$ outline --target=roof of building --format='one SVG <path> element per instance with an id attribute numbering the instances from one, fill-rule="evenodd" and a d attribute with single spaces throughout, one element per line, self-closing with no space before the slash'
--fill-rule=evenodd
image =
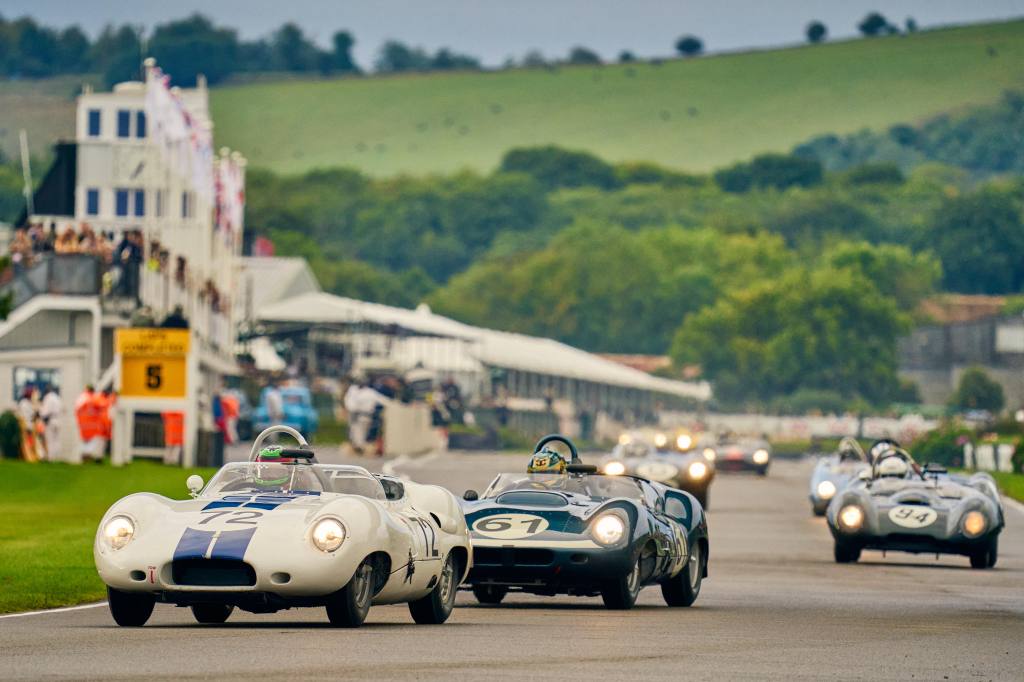
<path id="1" fill-rule="evenodd" d="M 255 312 L 273 303 L 307 293 L 320 292 L 320 286 L 307 261 L 300 257 L 242 257 L 241 262 L 242 284 L 244 293 L 242 298 L 249 309 Z"/>
<path id="2" fill-rule="evenodd" d="M 923 300 L 919 307 L 920 312 L 938 324 L 964 323 L 1001 315 L 1007 299 L 1002 296 L 954 294 L 943 294 Z"/>
<path id="3" fill-rule="evenodd" d="M 703 400 L 711 396 L 708 383 L 691 383 L 659 378 L 554 340 L 471 326 L 433 313 L 424 304 L 413 310 L 360 301 L 320 292 L 310 292 L 259 308 L 256 317 L 262 322 L 285 322 L 323 324 L 366 324 L 402 330 L 412 334 L 456 338 L 469 342 L 473 357 L 484 365 L 593 382 Z"/>

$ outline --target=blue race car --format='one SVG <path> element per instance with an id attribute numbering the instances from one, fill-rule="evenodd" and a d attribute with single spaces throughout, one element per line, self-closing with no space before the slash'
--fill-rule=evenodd
<path id="1" fill-rule="evenodd" d="M 311 391 L 306 386 L 290 386 L 280 388 L 266 387 L 261 392 L 259 405 L 254 412 L 253 417 L 255 431 L 259 432 L 276 424 L 283 424 L 309 436 L 314 435 L 317 430 L 319 422 L 319 416 L 312 403 Z M 277 390 L 281 395 L 283 406 L 283 418 L 277 422 L 272 421 L 268 414 L 267 403 L 267 395 L 272 390 Z"/>
<path id="2" fill-rule="evenodd" d="M 708 571 L 708 528 L 702 507 L 692 494 L 629 475 L 599 475 L 597 467 L 580 462 L 575 446 L 565 436 L 551 435 L 538 442 L 526 474 L 499 474 L 482 495 L 466 490 L 463 507 L 470 530 L 473 548 L 473 567 L 466 582 L 480 603 L 497 604 L 512 590 L 541 595 L 601 596 L 608 609 L 632 608 L 642 587 L 658 584 L 669 606 L 692 606 Z M 568 458 L 546 446 L 557 442 L 569 449 Z"/>

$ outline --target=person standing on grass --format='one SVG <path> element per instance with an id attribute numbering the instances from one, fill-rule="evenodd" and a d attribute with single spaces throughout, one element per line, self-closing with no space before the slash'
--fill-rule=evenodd
<path id="1" fill-rule="evenodd" d="M 76 403 L 75 411 L 81 442 L 81 458 L 98 462 L 102 462 L 106 446 L 106 426 L 104 417 L 105 411 L 105 400 L 96 393 L 92 385 L 88 383 Z"/>
<path id="2" fill-rule="evenodd" d="M 57 387 L 50 383 L 42 400 L 40 411 L 40 415 L 45 426 L 45 440 L 47 457 L 51 462 L 60 459 L 60 443 L 61 425 L 64 406 Z"/>

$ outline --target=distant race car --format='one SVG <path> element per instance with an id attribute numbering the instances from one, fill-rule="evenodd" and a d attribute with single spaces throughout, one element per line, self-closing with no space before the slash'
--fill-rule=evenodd
<path id="1" fill-rule="evenodd" d="M 281 394 L 283 410 L 283 418 L 282 423 L 304 434 L 315 434 L 319 425 L 319 416 L 313 405 L 311 391 L 305 386 L 287 386 L 276 389 Z M 252 419 L 255 430 L 261 431 L 273 425 L 268 412 L 266 398 L 268 392 L 275 389 L 267 386 L 261 392 L 259 405 L 253 412 Z"/>
<path id="2" fill-rule="evenodd" d="M 771 447 L 767 441 L 759 439 L 745 439 L 725 438 L 720 440 L 715 449 L 717 453 L 716 464 L 717 471 L 752 471 L 761 476 L 766 476 L 771 460 Z"/>
<path id="3" fill-rule="evenodd" d="M 860 473 L 857 481 L 837 493 L 827 508 L 828 525 L 835 541 L 834 554 L 837 563 L 856 562 L 864 549 L 915 553 L 968 555 L 972 568 L 992 568 L 997 560 L 999 535 L 1004 525 L 1003 511 L 994 481 L 987 473 L 965 477 L 950 476 L 943 467 L 931 465 L 920 468 L 907 452 L 897 447 L 891 447 L 877 454 L 870 468 Z"/>
<path id="4" fill-rule="evenodd" d="M 704 509 L 708 509 L 710 487 L 715 475 L 715 451 L 711 448 L 683 453 L 676 451 L 660 451 L 652 444 L 639 440 L 634 440 L 626 444 L 616 446 L 609 455 L 599 462 L 599 470 L 606 475 L 630 475 L 657 482 L 689 492 L 696 497 Z"/>
<path id="5" fill-rule="evenodd" d="M 846 437 L 841 441 L 835 453 L 827 456 L 820 457 L 811 476 L 809 497 L 812 505 L 812 511 L 817 516 L 824 516 L 830 502 L 835 495 L 853 481 L 857 480 L 859 473 L 870 468 L 868 457 L 855 438 Z"/>
<path id="6" fill-rule="evenodd" d="M 596 467 L 580 463 L 575 446 L 563 436 L 551 435 L 538 442 L 527 474 L 499 474 L 479 499 L 475 491 L 467 491 L 463 507 L 471 529 L 474 557 L 467 583 L 480 603 L 497 604 L 512 590 L 542 595 L 567 594 L 581 596 L 601 595 L 607 608 L 630 609 L 643 586 L 659 584 L 666 603 L 672 606 L 690 606 L 695 602 L 708 569 L 708 525 L 698 500 L 686 492 L 626 475 L 598 475 Z M 546 447 L 551 443 L 559 443 L 570 451 L 567 457 Z"/>
<path id="7" fill-rule="evenodd" d="M 107 587 L 110 612 L 120 626 L 143 626 L 158 602 L 190 607 L 200 623 L 224 623 L 235 607 L 260 614 L 295 607 L 325 607 L 331 624 L 358 628 L 372 604 L 407 603 L 416 623 L 444 623 L 453 609 L 456 590 L 471 566 L 469 533 L 457 499 L 443 488 L 372 475 L 361 467 L 318 464 L 301 435 L 287 426 L 267 428 L 255 441 L 248 462 L 226 464 L 203 489 L 199 476 L 189 476 L 188 485 L 194 499 L 179 502 L 151 493 L 135 493 L 116 502 L 104 515 L 94 541 L 94 559 L 101 578 Z M 300 447 L 263 446 L 269 435 L 285 433 L 297 439 Z"/>

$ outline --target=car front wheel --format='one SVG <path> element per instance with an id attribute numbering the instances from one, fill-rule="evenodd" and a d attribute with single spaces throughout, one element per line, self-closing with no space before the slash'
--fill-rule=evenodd
<path id="1" fill-rule="evenodd" d="M 191 610 L 196 621 L 203 624 L 221 624 L 227 621 L 233 611 L 234 607 L 230 605 L 220 604 L 195 604 L 191 606 Z"/>
<path id="2" fill-rule="evenodd" d="M 461 572 L 457 561 L 453 555 L 449 554 L 442 569 L 440 577 L 436 585 L 428 595 L 420 599 L 409 603 L 409 609 L 414 621 L 419 624 L 442 624 L 448 619 L 454 607 L 456 593 Z"/>
<path id="3" fill-rule="evenodd" d="M 859 560 L 861 553 L 861 548 L 855 545 L 837 540 L 834 547 L 834 558 L 837 563 L 854 563 Z"/>
<path id="4" fill-rule="evenodd" d="M 110 612 L 115 622 L 121 627 L 136 627 L 143 626 L 149 619 L 154 609 L 155 599 L 152 594 L 127 592 L 108 587 L 107 592 Z"/>
<path id="5" fill-rule="evenodd" d="M 504 599 L 508 592 L 508 587 L 500 585 L 492 585 L 481 584 L 473 586 L 473 593 L 479 603 L 489 605 L 497 605 Z"/>
<path id="6" fill-rule="evenodd" d="M 615 580 L 606 581 L 601 588 L 601 595 L 606 608 L 617 610 L 627 610 L 633 608 L 641 588 L 641 557 L 638 557 L 631 571 L 626 575 Z"/>
<path id="7" fill-rule="evenodd" d="M 327 614 L 331 624 L 339 627 L 354 628 L 360 627 L 366 618 L 370 607 L 373 594 L 374 578 L 374 568 L 370 562 L 364 561 L 356 570 L 347 585 L 331 596 L 326 606 Z"/>
<path id="8" fill-rule="evenodd" d="M 979 569 L 984 569 L 993 568 L 997 562 L 998 554 L 998 538 L 994 537 L 979 548 L 970 554 L 970 563 L 972 568 Z"/>
<path id="9" fill-rule="evenodd" d="M 677 575 L 661 584 L 663 597 L 667 605 L 674 607 L 689 607 L 695 602 L 700 592 L 706 559 L 699 542 L 693 545 L 687 564 Z"/>

